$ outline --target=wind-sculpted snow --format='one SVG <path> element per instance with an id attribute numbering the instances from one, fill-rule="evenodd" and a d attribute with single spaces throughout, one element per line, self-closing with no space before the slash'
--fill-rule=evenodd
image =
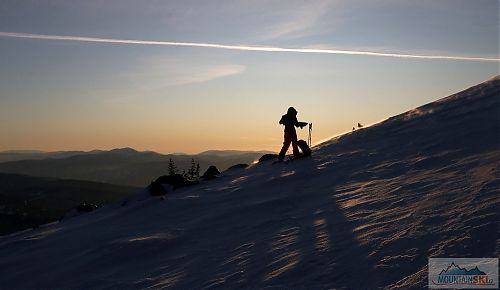
<path id="1" fill-rule="evenodd" d="M 498 257 L 500 250 L 498 235 L 499 177 L 499 105 L 500 81 L 499 77 L 452 96 L 389 119 L 381 123 L 333 139 L 314 148 L 312 157 L 286 164 L 271 164 L 270 160 L 244 169 L 227 171 L 223 177 L 171 193 L 164 201 L 140 192 L 123 207 L 119 204 L 59 223 L 5 237 L 0 239 L 0 285 L 8 289 L 23 288 L 94 289 L 258 289 L 269 287 L 312 289 L 423 288 L 427 282 L 427 258 L 432 257 Z"/>

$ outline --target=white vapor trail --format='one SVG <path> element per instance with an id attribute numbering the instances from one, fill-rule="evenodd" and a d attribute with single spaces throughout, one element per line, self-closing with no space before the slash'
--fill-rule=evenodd
<path id="1" fill-rule="evenodd" d="M 0 37 L 22 38 L 46 40 L 57 40 L 70 41 L 121 44 L 150 45 L 180 46 L 211 48 L 234 50 L 252 51 L 275 52 L 307 53 L 326 54 L 361 55 L 370 56 L 402 58 L 425 59 L 457 60 L 474 61 L 479 61 L 500 62 L 500 59 L 496 58 L 473 57 L 461 56 L 431 55 L 406 54 L 382 52 L 347 50 L 326 49 L 304 48 L 291 48 L 275 47 L 257 46 L 235 45 L 230 45 L 211 43 L 181 42 L 159 41 L 101 38 L 92 37 L 72 36 L 50 35 L 9 32 L 0 32 Z"/>

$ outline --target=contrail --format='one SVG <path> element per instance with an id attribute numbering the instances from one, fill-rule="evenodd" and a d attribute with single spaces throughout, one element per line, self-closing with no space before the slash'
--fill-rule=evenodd
<path id="1" fill-rule="evenodd" d="M 302 48 L 291 48 L 241 45 L 231 45 L 211 43 L 182 42 L 160 41 L 137 40 L 127 39 L 98 38 L 94 37 L 71 36 L 53 35 L 37 34 L 8 32 L 0 32 L 0 37 L 25 38 L 31 39 L 88 42 L 102 43 L 119 44 L 148 45 L 181 46 L 211 48 L 233 50 L 251 51 L 274 52 L 306 53 L 325 54 L 359 55 L 383 57 L 422 59 L 456 60 L 467 61 L 479 61 L 500 62 L 500 59 L 496 58 L 473 57 L 465 56 L 428 55 L 391 53 L 383 52 L 348 50 L 326 49 Z"/>

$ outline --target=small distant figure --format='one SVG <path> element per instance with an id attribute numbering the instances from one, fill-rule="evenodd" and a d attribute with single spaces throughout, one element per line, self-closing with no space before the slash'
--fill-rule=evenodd
<path id="1" fill-rule="evenodd" d="M 355 127 L 352 127 L 352 131 L 355 131 L 356 130 Z"/>
<path id="2" fill-rule="evenodd" d="M 359 123 L 357 125 L 358 128 L 363 128 L 363 125 Z"/>
<path id="3" fill-rule="evenodd" d="M 295 127 L 300 127 L 301 129 L 309 124 L 306 122 L 298 122 L 297 117 L 296 118 L 298 112 L 295 108 L 291 107 L 287 110 L 287 114 L 283 115 L 279 123 L 280 124 L 285 126 L 284 131 L 284 139 L 283 146 L 278 156 L 279 161 L 283 161 L 284 160 L 286 153 L 291 143 L 293 150 L 293 154 L 294 158 L 298 158 L 302 157 L 300 152 L 299 152 L 297 140 L 297 136 L 296 132 Z"/>

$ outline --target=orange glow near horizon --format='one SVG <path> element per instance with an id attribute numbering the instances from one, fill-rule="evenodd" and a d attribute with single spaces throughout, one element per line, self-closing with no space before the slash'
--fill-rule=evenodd
<path id="1" fill-rule="evenodd" d="M 219 132 L 215 130 L 205 130 L 192 135 L 181 132 L 176 132 L 168 134 L 166 130 L 154 129 L 132 132 L 134 131 L 122 132 L 109 130 L 75 131 L 62 130 L 54 132 L 40 131 L 16 132 L 8 137 L 11 141 L 9 146 L 0 146 L 0 151 L 13 150 L 69 151 L 76 150 L 89 151 L 97 149 L 106 150 L 117 148 L 129 147 L 141 151 L 153 151 L 161 153 L 184 153 L 193 154 L 209 150 L 233 150 L 256 151 L 264 150 L 278 152 L 282 145 L 282 128 L 273 123 L 268 129 L 263 129 L 261 135 L 256 132 L 248 132 L 249 136 L 239 135 L 228 127 L 225 131 Z M 297 129 L 299 138 L 307 139 L 307 130 Z M 315 141 L 327 137 L 326 133 L 314 132 L 313 139 L 317 134 Z M 28 146 L 24 144 L 36 144 L 36 146 Z"/>
<path id="2" fill-rule="evenodd" d="M 147 104 L 115 104 L 108 106 L 102 111 L 90 108 L 92 118 L 88 118 L 89 111 L 79 112 L 70 116 L 62 109 L 56 114 L 44 115 L 36 110 L 32 115 L 37 121 L 20 119 L 16 127 L 10 127 L 8 123 L 0 123 L 1 138 L 9 142 L 0 142 L 0 151 L 15 150 L 66 151 L 76 150 L 89 151 L 97 149 L 104 150 L 127 147 L 133 148 L 139 151 L 154 151 L 160 153 L 181 153 L 194 154 L 209 150 L 279 151 L 283 141 L 283 127 L 277 122 L 288 106 L 278 105 L 279 100 L 267 108 L 258 109 L 258 104 L 251 106 L 247 104 L 234 104 L 227 110 L 210 104 L 195 106 L 185 104 L 180 106 L 189 108 L 163 112 L 168 105 L 151 107 Z M 298 118 L 300 121 L 313 122 L 313 144 L 317 144 L 334 136 L 348 132 L 359 122 L 367 125 L 376 123 L 389 117 L 416 107 L 397 104 L 377 110 L 370 107 L 362 107 L 342 101 L 341 110 L 326 105 L 322 106 L 312 105 L 306 99 L 293 101 L 294 106 L 299 110 Z M 309 130 L 297 128 L 298 138 L 307 140 Z M 354 118 L 353 112 L 363 118 Z M 134 119 L 128 116 L 139 116 Z M 118 110 L 120 114 L 112 113 Z M 196 120 L 190 117 L 196 115 Z"/>

